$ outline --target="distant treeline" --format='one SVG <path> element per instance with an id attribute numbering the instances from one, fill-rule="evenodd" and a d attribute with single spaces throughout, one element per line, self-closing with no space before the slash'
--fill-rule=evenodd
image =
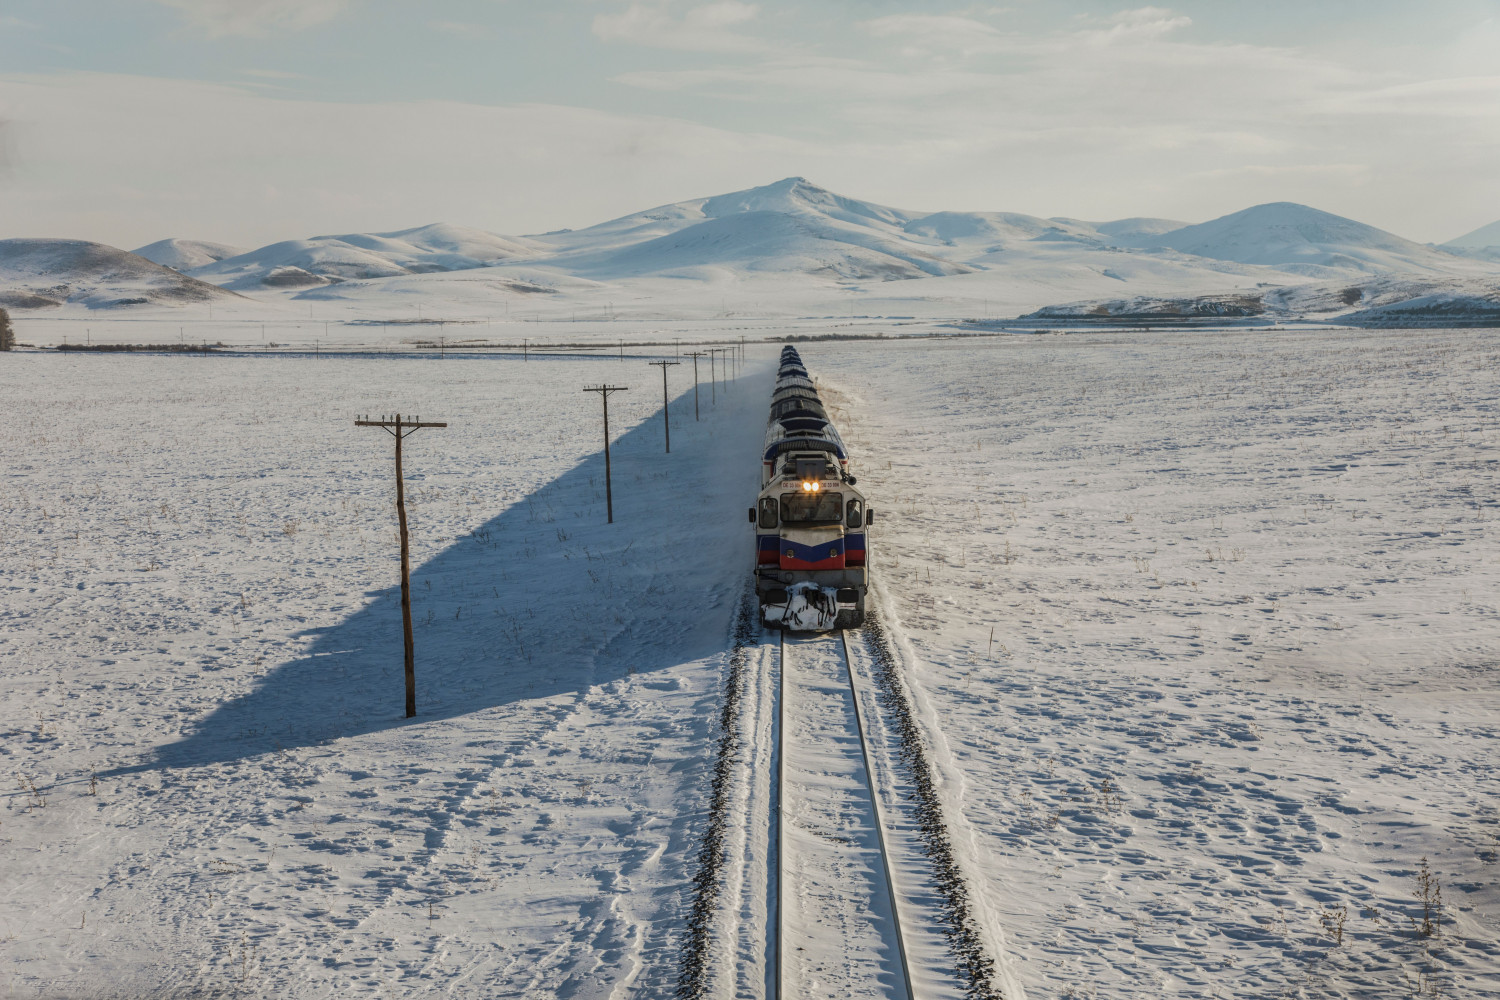
<path id="1" fill-rule="evenodd" d="M 208 353 L 227 346 L 220 342 L 212 345 L 204 344 L 112 344 L 90 345 L 64 344 L 57 346 L 55 350 L 71 352 L 152 352 L 175 353 Z"/>

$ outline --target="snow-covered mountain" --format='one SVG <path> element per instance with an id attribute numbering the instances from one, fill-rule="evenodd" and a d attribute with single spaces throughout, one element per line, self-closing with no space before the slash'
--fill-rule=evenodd
<path id="1" fill-rule="evenodd" d="M 1290 202 L 1262 205 L 1196 225 L 1153 217 L 1098 222 L 1004 212 L 910 211 L 839 195 L 797 176 L 768 185 L 663 205 L 581 229 L 512 237 L 444 223 L 390 232 L 331 235 L 283 241 L 238 254 L 224 245 L 169 239 L 140 250 L 201 280 L 273 303 L 301 295 L 371 306 L 390 296 L 433 295 L 482 316 L 510 308 L 506 296 L 546 292 L 551 305 L 524 305 L 534 318 L 550 308 L 571 315 L 599 308 L 614 316 L 616 302 L 638 303 L 641 316 L 672 302 L 672 314 L 697 314 L 706 288 L 717 312 L 728 310 L 732 295 L 753 311 L 791 308 L 800 316 L 847 311 L 850 295 L 891 315 L 949 310 L 945 315 L 1017 315 L 1059 303 L 1160 301 L 1175 309 L 1179 300 L 1266 288 L 1328 284 L 1335 302 L 1345 285 L 1381 278 L 1494 281 L 1500 273 L 1486 248 L 1496 225 L 1437 249 L 1349 219 Z M 50 284 L 75 280 L 61 258 Z"/>
<path id="2" fill-rule="evenodd" d="M 1018 213 L 979 213 L 937 212 L 910 220 L 902 227 L 905 233 L 958 249 L 992 249 L 994 245 L 1043 238 L 1073 238 L 1087 242 L 1103 242 L 1095 228 L 1073 220 L 1045 219 Z"/>
<path id="3" fill-rule="evenodd" d="M 78 240 L 50 239 L 0 239 L 0 306 L 19 308 L 49 308 L 72 302 L 92 308 L 155 304 L 174 305 L 237 298 L 232 292 L 182 274 L 133 253 L 102 244 Z"/>
<path id="4" fill-rule="evenodd" d="M 1500 263 L 1500 220 L 1440 245 L 1441 249 L 1467 257 Z"/>
<path id="5" fill-rule="evenodd" d="M 1471 232 L 1442 244 L 1443 248 L 1454 249 L 1479 249 L 1500 247 L 1500 221 L 1496 221 Z"/>
<path id="6" fill-rule="evenodd" d="M 605 224 L 597 229 L 565 234 L 554 243 L 563 251 L 552 263 L 573 273 L 600 280 L 647 275 L 701 276 L 706 269 L 778 272 L 850 281 L 905 279 L 968 273 L 973 268 L 933 252 L 938 248 L 908 238 L 903 228 L 911 219 L 911 214 L 834 195 L 798 177 L 775 184 L 722 196 L 668 206 Z M 608 249 L 590 249 L 597 235 Z M 555 238 L 535 237 L 539 243 Z"/>
<path id="7" fill-rule="evenodd" d="M 688 264 L 741 266 L 753 271 L 782 270 L 863 280 L 870 277 L 914 277 L 967 272 L 961 264 L 937 259 L 924 245 L 908 240 L 902 227 L 918 215 L 834 194 L 797 176 L 768 185 L 728 194 L 664 205 L 580 230 L 545 234 L 530 239 L 554 249 L 556 266 L 579 269 L 593 277 L 673 272 Z"/>
<path id="8" fill-rule="evenodd" d="M 226 244 L 182 239 L 165 239 L 136 249 L 132 252 L 158 264 L 183 272 L 244 253 L 247 249 Z"/>
<path id="9" fill-rule="evenodd" d="M 537 250 L 528 240 L 504 237 L 482 230 L 446 224 L 431 225 L 387 233 L 359 233 L 284 241 L 203 264 L 192 270 L 193 276 L 225 287 L 242 289 L 314 286 L 338 281 L 478 268 L 503 261 L 534 256 Z"/>
<path id="10" fill-rule="evenodd" d="M 1189 224 L 1181 221 L 1146 217 L 1137 217 L 1096 224 L 1094 228 L 1113 242 L 1125 245 L 1138 246 L 1149 246 L 1160 245 L 1160 236 L 1186 228 Z"/>
<path id="11" fill-rule="evenodd" d="M 1321 277 L 1358 272 L 1452 273 L 1466 268 L 1451 255 L 1359 222 L 1298 204 L 1283 202 L 1252 207 L 1202 224 L 1188 226 L 1162 234 L 1154 239 L 1156 245 L 1203 257 L 1269 266 L 1294 274 Z"/>

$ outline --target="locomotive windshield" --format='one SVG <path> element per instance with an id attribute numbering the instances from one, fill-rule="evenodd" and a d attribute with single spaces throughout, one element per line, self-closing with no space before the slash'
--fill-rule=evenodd
<path id="1" fill-rule="evenodd" d="M 780 502 L 780 515 L 782 523 L 799 524 L 838 523 L 843 519 L 842 494 L 817 492 L 781 493 Z"/>

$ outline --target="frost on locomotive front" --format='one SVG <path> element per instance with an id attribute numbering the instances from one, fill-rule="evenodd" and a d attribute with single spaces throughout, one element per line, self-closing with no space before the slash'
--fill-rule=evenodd
<path id="1" fill-rule="evenodd" d="M 756 531 L 756 586 L 763 624 L 774 628 L 810 630 L 856 627 L 863 623 L 867 593 L 867 533 L 874 516 L 848 470 L 846 448 L 827 414 L 797 351 L 789 346 L 783 349 L 770 408 L 763 458 L 762 488 L 748 516 Z"/>

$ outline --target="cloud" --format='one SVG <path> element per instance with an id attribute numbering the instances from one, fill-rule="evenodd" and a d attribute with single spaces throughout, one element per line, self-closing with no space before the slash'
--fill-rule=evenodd
<path id="1" fill-rule="evenodd" d="M 882 17 L 864 23 L 862 27 L 871 37 L 896 39 L 900 41 L 903 55 L 910 58 L 939 58 L 949 55 L 967 56 L 1013 52 L 1018 48 L 1018 40 L 987 23 L 963 16 L 899 14 Z"/>
<path id="2" fill-rule="evenodd" d="M 1190 17 L 1174 14 L 1171 10 L 1155 7 L 1144 7 L 1117 13 L 1106 19 L 1107 26 L 1086 33 L 1093 41 L 1109 43 L 1125 40 L 1136 40 L 1161 38 L 1177 30 L 1192 25 Z"/>
<path id="3" fill-rule="evenodd" d="M 670 3 L 659 2 L 633 2 L 619 14 L 599 14 L 592 21 L 592 33 L 602 40 L 662 48 L 708 52 L 763 52 L 771 47 L 764 40 L 740 33 L 737 29 L 755 19 L 760 11 L 758 5 L 732 0 L 717 0 L 690 8 L 679 17 L 672 16 Z"/>
<path id="4" fill-rule="evenodd" d="M 1315 102 L 1313 106 L 1323 114 L 1413 115 L 1443 118 L 1496 119 L 1496 109 L 1500 107 L 1500 76 L 1446 78 L 1406 83 L 1349 93 L 1330 95 Z"/>
<path id="5" fill-rule="evenodd" d="M 719 129 L 676 119 L 537 104 L 493 106 L 447 101 L 343 103 L 274 97 L 243 87 L 105 74 L 0 76 L 0 107 L 23 109 L 24 142 L 9 179 L 0 185 L 0 238 L 35 235 L 93 239 L 128 248 L 173 235 L 253 245 L 325 232 L 384 231 L 442 220 L 514 234 L 588 225 L 649 206 L 747 187 L 805 170 L 825 172 L 842 150 L 770 135 Z"/>
<path id="6" fill-rule="evenodd" d="M 349 6 L 352 0 L 156 0 L 156 2 L 179 11 L 186 20 L 212 37 L 239 36 L 264 36 L 281 32 L 302 30 L 334 19 Z"/>
<path id="7" fill-rule="evenodd" d="M 1419 233 L 1438 207 L 1429 195 L 1441 183 L 1450 212 L 1500 196 L 1500 152 L 1483 140 L 1500 128 L 1500 76 L 1383 57 L 1375 47 L 1277 46 L 1206 40 L 1187 34 L 1191 19 L 1160 6 L 1074 20 L 1062 30 L 1018 32 L 1002 11 L 946 15 L 898 13 L 858 24 L 854 43 L 826 41 L 817 49 L 780 46 L 738 63 L 633 69 L 613 79 L 644 91 L 671 92 L 675 101 L 732 102 L 742 116 L 839 143 L 883 150 L 889 175 L 919 176 L 922 162 L 945 191 L 974 190 L 978 206 L 1089 217 L 1140 214 L 1203 219 L 1258 201 L 1299 200 L 1404 232 Z"/>

